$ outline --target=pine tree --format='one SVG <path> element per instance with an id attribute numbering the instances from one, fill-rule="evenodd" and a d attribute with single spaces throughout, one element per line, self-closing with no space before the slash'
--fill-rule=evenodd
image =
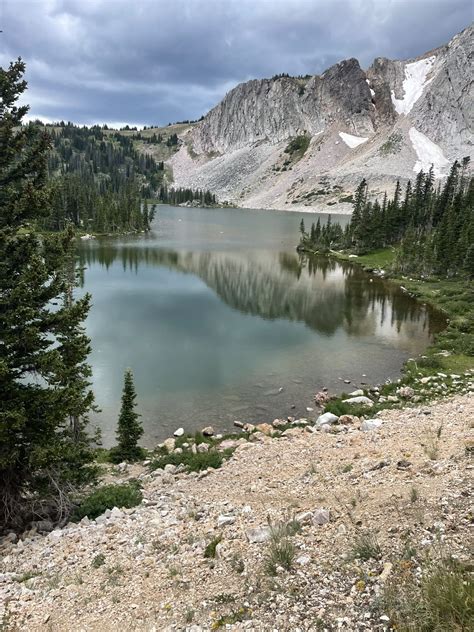
<path id="1" fill-rule="evenodd" d="M 464 270 L 470 279 L 474 279 L 474 244 L 471 244 L 468 248 L 463 264 Z"/>
<path id="2" fill-rule="evenodd" d="M 300 224 L 300 233 L 303 238 L 305 235 L 305 227 L 304 220 L 302 217 Z"/>
<path id="3" fill-rule="evenodd" d="M 93 470 L 87 467 L 92 456 L 85 438 L 78 447 L 71 434 L 68 422 L 75 396 L 86 397 L 81 413 L 86 416 L 89 399 L 64 381 L 66 367 L 73 373 L 76 354 L 69 343 L 77 335 L 81 335 L 80 327 L 88 309 L 88 299 L 75 306 L 67 305 L 65 299 L 68 289 L 65 274 L 68 258 L 62 238 L 50 236 L 38 237 L 33 225 L 50 210 L 50 191 L 46 183 L 46 160 L 50 138 L 35 127 L 20 125 L 29 107 L 15 104 L 26 88 L 26 82 L 21 80 L 26 66 L 20 59 L 11 63 L 8 70 L 0 69 L 0 313 L 0 447 L 0 528 L 18 528 L 41 515 L 60 522 L 66 520 L 71 504 L 70 498 L 76 487 L 93 476 Z M 87 344 L 78 363 L 84 367 Z"/>
<path id="4" fill-rule="evenodd" d="M 143 456 L 143 449 L 138 446 L 138 441 L 143 433 L 143 429 L 139 421 L 139 416 L 135 411 L 136 401 L 136 394 L 133 379 L 133 375 L 131 369 L 126 369 L 124 376 L 124 383 L 121 408 L 118 423 L 117 433 L 118 445 L 110 451 L 111 460 L 115 462 L 140 460 Z"/>

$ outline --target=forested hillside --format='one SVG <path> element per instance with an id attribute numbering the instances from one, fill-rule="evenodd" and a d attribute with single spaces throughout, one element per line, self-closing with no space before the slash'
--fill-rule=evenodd
<path id="1" fill-rule="evenodd" d="M 200 204 L 214 204 L 216 199 L 207 191 L 176 189 L 168 186 L 163 161 L 156 159 L 150 152 L 140 150 L 145 139 L 148 145 L 163 144 L 169 148 L 178 143 L 176 134 L 171 132 L 165 140 L 163 134 L 132 135 L 109 129 L 105 126 L 79 127 L 71 123 L 62 123 L 45 126 L 51 142 L 51 147 L 47 158 L 48 175 L 54 189 L 51 211 L 41 222 L 41 228 L 56 231 L 71 223 L 85 232 L 106 233 L 149 231 L 156 209 L 152 201 L 175 204 L 195 200 Z M 38 122 L 30 125 L 37 126 Z"/>
<path id="2" fill-rule="evenodd" d="M 398 182 L 392 199 L 385 196 L 382 203 L 369 201 L 367 180 L 363 179 L 356 191 L 352 219 L 344 230 L 329 219 L 327 225 L 321 226 L 319 219 L 307 234 L 302 220 L 300 249 L 322 252 L 347 248 L 358 255 L 391 245 L 399 245 L 393 268 L 396 272 L 424 276 L 435 275 L 445 277 L 463 276 L 474 277 L 474 179 L 467 174 L 470 160 L 467 156 L 462 162 L 454 162 L 444 185 L 435 188 L 433 168 L 427 173 L 420 171 L 413 186 L 410 180 L 403 192 Z"/>

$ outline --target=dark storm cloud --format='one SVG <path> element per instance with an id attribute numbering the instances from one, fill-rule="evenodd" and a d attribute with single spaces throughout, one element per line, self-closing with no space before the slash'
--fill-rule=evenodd
<path id="1" fill-rule="evenodd" d="M 31 105 L 31 114 L 56 120 L 62 118 L 84 123 L 99 122 L 166 123 L 170 121 L 198 117 L 210 108 L 237 82 L 284 72 L 292 74 L 319 73 L 342 58 L 357 57 L 363 66 L 369 65 L 375 56 L 406 58 L 415 56 L 446 42 L 473 19 L 471 0 L 0 0 L 0 61 L 3 66 L 20 54 L 27 63 L 29 86 L 27 100 Z"/>

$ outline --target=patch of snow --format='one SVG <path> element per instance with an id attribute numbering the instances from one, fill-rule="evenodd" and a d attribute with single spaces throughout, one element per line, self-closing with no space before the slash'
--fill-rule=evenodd
<path id="1" fill-rule="evenodd" d="M 366 137 L 360 137 L 349 134 L 343 132 L 339 132 L 340 137 L 350 148 L 354 148 L 367 141 L 369 139 Z"/>
<path id="2" fill-rule="evenodd" d="M 425 135 L 412 127 L 409 131 L 410 140 L 417 155 L 418 159 L 413 167 L 413 171 L 418 172 L 421 170 L 427 172 L 433 164 L 434 176 L 437 178 L 443 177 L 445 167 L 449 166 L 449 161 L 444 155 L 441 148 L 433 142 Z"/>
<path id="3" fill-rule="evenodd" d="M 433 78 L 426 80 L 427 75 L 431 70 L 436 58 L 437 57 L 433 56 L 405 65 L 405 78 L 403 82 L 403 87 L 404 97 L 400 99 L 395 98 L 394 91 L 391 91 L 392 102 L 398 114 L 403 114 L 407 115 L 411 110 L 413 106 L 422 94 L 425 87 L 431 82 Z"/>

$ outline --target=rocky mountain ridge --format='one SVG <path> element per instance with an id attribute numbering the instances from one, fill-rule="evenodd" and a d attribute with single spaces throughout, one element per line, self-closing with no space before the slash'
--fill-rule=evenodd
<path id="1" fill-rule="evenodd" d="M 444 177 L 451 161 L 471 154 L 474 141 L 473 98 L 474 29 L 471 25 L 447 44 L 414 59 L 401 61 L 377 58 L 365 72 L 356 59 L 345 60 L 331 67 L 320 76 L 293 77 L 281 76 L 272 79 L 252 80 L 237 86 L 195 126 L 181 134 L 181 149 L 170 159 L 176 185 L 210 189 L 220 198 L 241 206 L 305 210 L 348 211 L 350 196 L 362 177 L 368 177 L 374 192 L 391 191 L 397 178 L 406 180 L 422 169 L 428 170 L 432 164 L 437 178 Z"/>

